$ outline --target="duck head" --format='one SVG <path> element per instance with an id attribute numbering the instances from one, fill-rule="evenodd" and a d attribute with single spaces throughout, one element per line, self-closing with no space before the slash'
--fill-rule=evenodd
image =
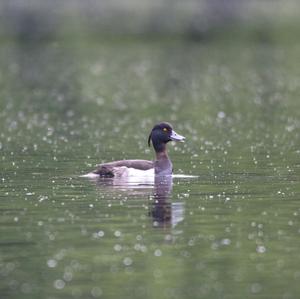
<path id="1" fill-rule="evenodd" d="M 155 150 L 157 153 L 165 151 L 166 145 L 169 141 L 176 141 L 183 142 L 186 138 L 180 135 L 175 132 L 170 124 L 166 122 L 161 122 L 163 123 L 156 124 L 153 128 L 149 136 L 148 140 L 148 144 L 150 147 L 150 142 L 152 141 L 153 146 Z"/>

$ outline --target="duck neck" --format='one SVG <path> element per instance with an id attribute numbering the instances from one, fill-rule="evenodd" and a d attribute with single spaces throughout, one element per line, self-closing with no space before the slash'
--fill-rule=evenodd
<path id="1" fill-rule="evenodd" d="M 156 151 L 155 150 L 156 159 L 157 161 L 164 160 L 169 160 L 169 158 L 166 146 L 165 146 L 163 151 L 158 152 Z"/>
<path id="2" fill-rule="evenodd" d="M 166 144 L 161 142 L 157 142 L 157 141 L 152 139 L 152 143 L 157 157 L 162 154 L 163 155 L 167 155 Z"/>
<path id="3" fill-rule="evenodd" d="M 169 175 L 172 174 L 172 164 L 169 158 L 166 148 L 165 144 L 164 146 L 164 150 L 160 151 L 156 151 L 156 160 L 154 166 L 155 164 L 155 174 L 165 175 Z"/>

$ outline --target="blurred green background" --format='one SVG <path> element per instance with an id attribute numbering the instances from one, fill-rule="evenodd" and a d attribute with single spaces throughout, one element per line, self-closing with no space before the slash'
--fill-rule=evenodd
<path id="1" fill-rule="evenodd" d="M 298 298 L 300 291 L 299 233 L 300 125 L 300 1 L 235 1 L 231 0 L 183 1 L 91 1 L 49 1 L 1 0 L 0 5 L 0 234 L 0 298 L 10 299 L 123 298 L 278 298 L 283 299 Z M 186 143 L 168 146 L 176 174 L 192 174 L 198 178 L 175 179 L 170 197 L 158 207 L 153 199 L 153 186 L 119 186 L 104 181 L 92 182 L 78 176 L 91 170 L 98 162 L 126 158 L 153 159 L 153 152 L 147 146 L 147 137 L 154 123 L 162 120 L 170 121 L 178 132 L 186 137 Z M 167 214 L 160 222 L 154 214 Z"/>
<path id="2" fill-rule="evenodd" d="M 153 37 L 162 36 L 179 36 L 195 40 L 204 40 L 213 38 L 217 33 L 219 37 L 226 33 L 228 38 L 233 38 L 232 34 L 244 29 L 243 36 L 248 31 L 266 41 L 271 37 L 292 38 L 292 35 L 298 32 L 299 24 L 299 1 L 295 0 L 282 1 L 278 0 L 267 1 L 207 0 L 189 0 L 185 1 L 171 0 L 149 1 L 126 0 L 98 1 L 93 0 L 81 1 L 77 0 L 67 1 L 41 1 L 35 0 L 15 1 L 2 0 L 0 4 L 1 27 L 0 32 L 2 38 L 14 38 L 26 40 L 45 40 L 59 38 L 73 38 L 77 39 L 84 36 L 95 39 L 108 36 L 119 37 L 129 35 Z"/>

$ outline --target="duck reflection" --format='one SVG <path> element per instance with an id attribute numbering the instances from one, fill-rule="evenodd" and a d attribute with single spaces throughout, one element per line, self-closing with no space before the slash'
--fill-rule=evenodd
<path id="1" fill-rule="evenodd" d="M 109 194 L 114 193 L 122 194 L 125 193 L 127 197 L 145 197 L 150 198 L 149 203 L 149 215 L 152 219 L 153 225 L 155 227 L 174 227 L 184 219 L 184 202 L 171 202 L 172 195 L 173 179 L 172 175 L 157 175 L 153 177 L 152 182 L 129 181 L 118 178 L 101 178 L 93 179 L 99 189 L 103 192 L 103 189 L 106 189 L 106 195 L 109 188 Z"/>
<path id="2" fill-rule="evenodd" d="M 155 176 L 153 197 L 149 208 L 150 212 L 148 213 L 152 216 L 153 222 L 154 227 L 166 227 L 170 226 L 174 227 L 176 224 L 184 219 L 183 214 L 184 216 L 184 208 L 183 203 L 172 203 L 170 199 L 172 193 L 173 181 L 173 177 L 169 175 L 167 176 Z"/>

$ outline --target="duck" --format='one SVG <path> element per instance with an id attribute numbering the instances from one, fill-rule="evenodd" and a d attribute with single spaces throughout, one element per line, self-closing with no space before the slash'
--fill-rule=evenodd
<path id="1" fill-rule="evenodd" d="M 156 157 L 154 161 L 148 160 L 133 159 L 131 160 L 121 160 L 104 163 L 97 165 L 95 170 L 84 176 L 95 177 L 114 178 L 138 176 L 152 176 L 152 177 L 160 175 L 165 176 L 172 175 L 173 171 L 173 166 L 167 151 L 167 143 L 171 141 L 184 142 L 185 137 L 175 132 L 171 124 L 167 122 L 161 122 L 153 126 L 148 138 L 148 146 L 150 147 L 152 142 Z"/>

